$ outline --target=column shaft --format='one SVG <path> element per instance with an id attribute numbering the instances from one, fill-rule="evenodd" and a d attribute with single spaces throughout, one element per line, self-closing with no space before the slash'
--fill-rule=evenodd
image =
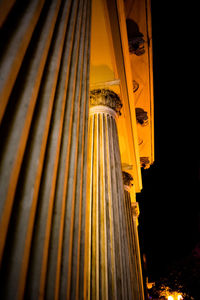
<path id="1" fill-rule="evenodd" d="M 132 291 L 130 273 L 130 260 L 127 246 L 128 244 L 128 234 L 125 219 L 124 194 L 121 165 L 117 130 L 115 118 L 116 113 L 109 106 L 95 106 L 90 108 L 89 135 L 88 185 L 87 196 L 87 217 L 86 230 L 87 234 L 86 247 L 85 292 L 85 299 L 134 299 Z"/>
<path id="2" fill-rule="evenodd" d="M 140 299 L 143 300 L 144 300 L 144 294 L 143 279 L 141 263 L 140 248 L 139 244 L 138 227 L 138 221 L 136 216 L 134 214 L 133 217 L 133 233 L 135 248 L 136 258 L 138 274 L 138 279 L 140 294 Z"/>
<path id="3" fill-rule="evenodd" d="M 132 285 L 135 297 L 138 298 L 139 283 L 138 282 L 138 273 L 136 259 L 136 251 L 134 241 L 134 233 L 132 216 L 129 193 L 130 192 L 124 191 L 125 197 L 126 216 L 126 218 L 128 230 L 129 249 L 129 253 L 131 262 L 131 275 Z"/>
<path id="4" fill-rule="evenodd" d="M 32 0 L 25 3 L 19 19 L 19 4 L 14 5 L 2 28 L 2 34 L 7 31 L 9 35 L 4 37 L 8 47 L 2 55 L 4 59 L 0 71 L 7 67 L 0 84 L 0 94 L 3 105 L 0 109 L 1 116 L 0 139 L 1 144 L 0 157 L 0 229 L 1 293 L 4 299 L 58 299 L 83 299 L 84 271 L 86 187 L 87 144 L 90 41 L 90 25 L 91 1 L 75 0 L 36 1 Z M 4 93 L 11 72 L 13 76 L 6 94 Z M 12 49 L 12 57 L 8 54 Z M 15 20 L 16 24 L 11 26 Z"/>
<path id="5" fill-rule="evenodd" d="M 136 295 L 136 299 L 144 300 L 143 281 L 142 277 L 141 262 L 139 244 L 138 234 L 137 223 L 137 219 L 139 211 L 137 211 L 137 202 L 131 203 L 131 198 L 130 194 L 131 182 L 133 180 L 132 176 L 128 173 L 123 171 L 124 189 L 125 198 L 126 212 L 126 217 L 129 235 L 128 234 L 130 249 L 131 256 L 132 276 L 132 281 L 134 289 L 134 294 Z"/>

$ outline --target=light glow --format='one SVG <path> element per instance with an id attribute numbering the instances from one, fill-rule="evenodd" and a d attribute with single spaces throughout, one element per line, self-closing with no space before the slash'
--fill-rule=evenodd
<path id="1" fill-rule="evenodd" d="M 178 300 L 182 300 L 184 298 L 180 295 L 178 295 Z"/>
<path id="2" fill-rule="evenodd" d="M 168 300 L 174 300 L 174 297 L 172 296 L 168 296 Z"/>

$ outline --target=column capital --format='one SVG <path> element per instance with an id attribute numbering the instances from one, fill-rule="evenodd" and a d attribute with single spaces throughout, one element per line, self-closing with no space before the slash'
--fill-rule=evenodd
<path id="1" fill-rule="evenodd" d="M 131 181 L 133 181 L 133 178 L 131 174 L 127 172 L 123 171 L 122 173 L 123 177 L 123 181 L 125 190 L 130 191 L 131 186 L 133 185 Z"/>
<path id="2" fill-rule="evenodd" d="M 109 108 L 115 111 L 117 113 L 115 114 L 121 115 L 122 102 L 121 101 L 119 97 L 114 91 L 107 89 L 95 89 L 91 91 L 90 92 L 90 105 L 91 107 L 102 106 L 100 107 L 104 106 Z"/>
<path id="3" fill-rule="evenodd" d="M 139 208 L 139 203 L 137 202 L 133 202 L 132 204 L 131 202 L 131 207 L 133 216 L 134 218 L 138 218 L 140 213 Z"/>

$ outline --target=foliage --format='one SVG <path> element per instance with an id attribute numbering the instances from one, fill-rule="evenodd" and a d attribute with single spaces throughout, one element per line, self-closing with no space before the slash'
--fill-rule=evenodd
<path id="1" fill-rule="evenodd" d="M 166 299 L 169 294 L 178 293 L 182 295 L 184 300 L 200 300 L 200 253 L 198 252 L 199 244 L 191 255 L 175 263 L 168 268 L 167 275 L 156 282 L 154 286 L 149 290 L 149 295 L 154 299 Z"/>

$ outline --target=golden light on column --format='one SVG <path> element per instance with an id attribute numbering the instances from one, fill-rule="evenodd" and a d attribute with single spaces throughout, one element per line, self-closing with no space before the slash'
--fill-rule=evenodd
<path id="1" fill-rule="evenodd" d="M 116 119 L 120 114 L 120 110 L 122 106 L 119 96 L 111 90 L 105 89 L 97 89 L 90 92 L 89 143 L 88 176 L 87 204 L 86 245 L 85 295 L 85 299 L 136 299 L 133 294 L 133 289 L 131 281 L 131 275 L 128 242 L 128 235 L 125 218 L 124 195 L 120 155 L 116 123 Z"/>
<path id="2" fill-rule="evenodd" d="M 124 172 L 123 173 L 124 191 L 125 197 L 126 217 L 128 229 L 129 244 L 130 248 L 131 260 L 131 266 L 132 264 L 131 272 L 133 283 L 134 291 L 138 300 L 143 300 L 144 298 L 143 282 L 140 255 L 139 243 L 137 226 L 138 226 L 139 207 L 137 202 L 132 202 L 131 199 L 131 191 L 134 187 L 132 183 L 133 179 L 133 178 L 130 173 Z"/>
<path id="3" fill-rule="evenodd" d="M 0 254 L 1 274 L 0 289 L 1 299 L 83 299 L 84 239 L 85 215 L 87 131 L 89 88 L 90 39 L 91 17 L 91 1 L 78 0 L 66 1 L 31 0 L 23 3 L 23 9 L 18 1 L 1 29 L 7 33 L 3 40 L 6 47 L 2 48 L 0 68 L 1 72 L 0 95 L 0 117 L 1 121 L 0 132 Z M 1 4 L 7 1 L 1 1 L 0 8 L 1 14 L 6 13 Z"/>

